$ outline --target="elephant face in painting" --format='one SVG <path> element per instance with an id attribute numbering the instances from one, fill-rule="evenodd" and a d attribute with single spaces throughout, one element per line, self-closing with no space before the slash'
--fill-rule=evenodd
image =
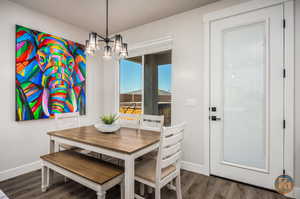
<path id="1" fill-rule="evenodd" d="M 38 36 L 39 44 L 36 56 L 40 69 L 43 73 L 42 77 L 43 97 L 42 101 L 44 113 L 49 116 L 55 113 L 60 113 L 64 112 L 64 106 L 66 102 L 67 95 L 71 95 L 71 103 L 76 111 L 77 104 L 76 99 L 73 95 L 75 95 L 72 90 L 73 86 L 73 82 L 72 75 L 74 68 L 75 60 L 66 47 L 67 46 L 66 41 L 54 37 L 47 34 L 42 34 Z"/>
<path id="2" fill-rule="evenodd" d="M 17 25 L 16 28 L 16 121 L 28 120 L 44 118 L 48 118 L 52 116 L 56 113 L 77 112 L 81 114 L 85 114 L 85 109 L 86 99 L 85 101 L 86 58 L 84 52 L 84 46 L 78 43 L 70 41 L 65 39 Z"/>

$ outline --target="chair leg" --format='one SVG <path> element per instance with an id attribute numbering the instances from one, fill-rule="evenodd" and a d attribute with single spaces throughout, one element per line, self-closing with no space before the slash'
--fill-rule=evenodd
<path id="1" fill-rule="evenodd" d="M 125 199 L 125 185 L 124 180 L 123 180 L 120 185 L 121 199 Z"/>
<path id="2" fill-rule="evenodd" d="M 145 192 L 145 185 L 142 183 L 140 183 L 140 195 L 144 196 Z"/>
<path id="3" fill-rule="evenodd" d="M 156 187 L 155 190 L 155 199 L 160 199 L 161 195 L 161 189 L 158 187 Z"/>
<path id="4" fill-rule="evenodd" d="M 177 199 L 182 199 L 181 187 L 180 172 L 179 172 L 178 176 L 176 178 L 176 189 Z"/>
<path id="5" fill-rule="evenodd" d="M 47 180 L 47 185 L 48 187 L 52 185 L 54 181 L 54 171 L 52 169 L 48 168 L 47 169 L 47 177 L 48 175 Z"/>
<path id="6" fill-rule="evenodd" d="M 105 199 L 106 195 L 106 192 L 104 191 L 99 191 L 101 192 L 97 192 L 97 199 Z"/>

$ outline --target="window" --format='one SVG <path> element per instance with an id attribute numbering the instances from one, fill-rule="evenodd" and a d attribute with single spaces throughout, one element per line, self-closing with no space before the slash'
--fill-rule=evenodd
<path id="1" fill-rule="evenodd" d="M 120 60 L 120 75 L 119 79 L 120 83 L 120 113 L 126 113 L 141 114 L 142 110 L 141 111 L 142 101 L 142 57 L 134 57 L 132 58 L 124 59 Z"/>
<path id="2" fill-rule="evenodd" d="M 165 115 L 165 125 L 168 126 L 171 124 L 171 50 L 168 51 L 160 52 L 152 54 L 124 59 L 120 61 L 120 112 L 125 113 L 141 113 L 155 115 Z"/>

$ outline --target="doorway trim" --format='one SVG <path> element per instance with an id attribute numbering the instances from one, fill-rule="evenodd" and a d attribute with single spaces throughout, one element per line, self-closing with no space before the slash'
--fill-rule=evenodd
<path id="1" fill-rule="evenodd" d="M 206 14 L 203 18 L 204 28 L 204 96 L 206 96 L 204 99 L 204 144 L 204 167 L 207 172 L 206 175 L 210 175 L 210 123 L 209 119 L 210 95 L 210 43 L 211 23 L 217 20 L 265 8 L 277 5 L 283 5 L 284 13 L 283 13 L 286 24 L 284 40 L 285 41 L 284 58 L 284 63 L 286 71 L 285 86 L 284 84 L 285 91 L 284 95 L 285 101 L 284 105 L 285 109 L 284 113 L 286 122 L 285 130 L 285 158 L 284 160 L 287 173 L 293 177 L 294 177 L 294 160 L 295 156 L 294 149 L 294 0 L 270 0 L 266 1 L 262 0 L 251 0 L 251 1 Z M 292 193 L 287 196 L 294 197 L 294 193 Z"/>

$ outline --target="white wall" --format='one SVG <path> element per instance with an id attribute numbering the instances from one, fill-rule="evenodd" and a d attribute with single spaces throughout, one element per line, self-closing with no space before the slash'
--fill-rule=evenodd
<path id="1" fill-rule="evenodd" d="M 177 15 L 157 21 L 122 32 L 123 37 L 130 45 L 160 38 L 170 35 L 173 37 L 172 66 L 172 97 L 173 95 L 172 111 L 173 123 L 184 121 L 188 121 L 188 125 L 185 136 L 184 147 L 184 160 L 195 164 L 200 170 L 204 163 L 203 140 L 203 110 L 208 107 L 203 107 L 203 102 L 204 98 L 203 93 L 203 56 L 204 46 L 203 39 L 204 29 L 202 21 L 202 16 L 207 13 L 213 11 L 246 1 L 248 0 L 225 0 L 199 8 Z M 115 84 L 112 84 L 104 89 L 105 94 L 104 103 L 104 110 L 107 112 L 112 112 L 114 107 L 115 94 L 114 92 Z M 300 103 L 295 107 L 297 108 L 296 121 L 296 130 L 297 136 L 296 151 L 297 161 L 296 168 L 300 168 L 300 136 L 298 132 L 300 129 Z M 107 62 L 104 67 L 104 80 L 107 81 L 116 77 L 115 72 L 116 66 L 112 66 Z M 296 0 L 297 2 L 297 39 L 297 52 L 299 55 L 300 49 L 300 43 L 299 39 L 300 27 L 300 1 Z M 296 78 L 296 103 L 300 101 L 300 86 L 300 78 Z M 187 99 L 195 99 L 197 103 L 193 106 L 186 106 Z M 297 169 L 297 185 L 300 186 L 300 169 Z M 300 76 L 300 69 L 296 67 L 296 76 Z M 296 66 L 300 64 L 300 57 L 296 55 L 297 59 Z"/>
<path id="2" fill-rule="evenodd" d="M 15 122 L 15 24 L 17 24 L 65 38 L 74 41 L 84 44 L 88 36 L 88 32 L 71 25 L 67 24 L 12 3 L 5 0 L 0 0 L 0 66 L 1 70 L 0 75 L 1 82 L 0 87 L 1 93 L 0 104 L 2 104 L 0 118 L 0 181 L 8 175 L 7 170 L 12 169 L 19 166 L 37 161 L 40 155 L 47 153 L 48 149 L 48 138 L 46 134 L 47 130 L 55 128 L 53 120 L 46 119 L 44 120 L 19 122 Z M 96 120 L 101 113 L 103 106 L 102 94 L 103 70 L 102 64 L 99 57 L 87 58 L 87 115 L 82 117 L 83 123 L 90 123 Z"/>
<path id="3" fill-rule="evenodd" d="M 209 12 L 239 3 L 239 0 L 228 0 L 213 4 L 157 21 L 128 30 L 121 33 L 128 45 L 157 39 L 168 36 L 172 36 L 173 40 L 172 55 L 172 122 L 175 124 L 179 122 L 186 121 L 188 124 L 185 136 L 184 151 L 184 160 L 190 162 L 200 165 L 204 165 L 203 142 L 203 102 L 203 50 L 203 29 L 202 16 Z M 113 112 L 115 99 L 115 83 L 104 88 L 104 112 Z M 104 82 L 116 77 L 116 66 L 112 66 L 108 61 L 104 65 Z M 195 104 L 191 106 L 186 105 L 188 99 L 196 100 Z"/>

